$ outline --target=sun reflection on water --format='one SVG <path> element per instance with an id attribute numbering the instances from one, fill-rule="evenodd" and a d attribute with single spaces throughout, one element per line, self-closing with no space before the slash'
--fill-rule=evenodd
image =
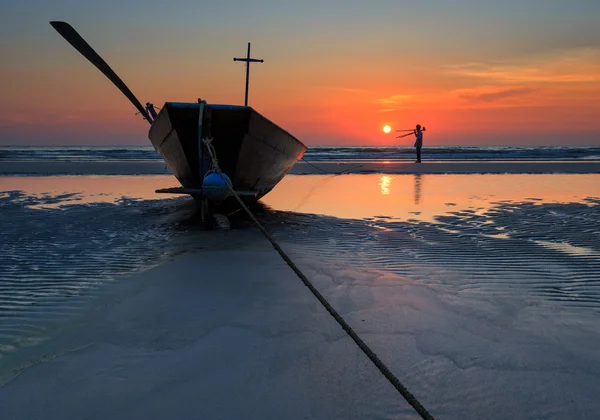
<path id="1" fill-rule="evenodd" d="M 380 178 L 380 190 L 382 195 L 389 195 L 391 191 L 390 187 L 393 178 L 390 176 L 385 175 Z"/>
<path id="2" fill-rule="evenodd" d="M 539 175 L 510 175 L 450 174 L 438 175 L 404 174 L 387 175 L 381 174 L 346 174 L 338 176 L 316 175 L 287 175 L 261 202 L 278 210 L 327 215 L 344 218 L 369 218 L 385 216 L 400 220 L 414 220 L 434 222 L 437 216 L 465 211 L 471 213 L 481 214 L 496 206 L 503 200 L 518 202 L 577 202 L 586 197 L 597 196 L 597 186 L 600 175 L 561 175 L 557 174 Z"/>

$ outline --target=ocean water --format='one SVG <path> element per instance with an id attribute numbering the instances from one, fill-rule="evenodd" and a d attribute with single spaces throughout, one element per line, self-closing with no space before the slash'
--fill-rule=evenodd
<path id="1" fill-rule="evenodd" d="M 425 147 L 428 160 L 448 161 L 461 160 L 578 160 L 600 160 L 600 147 L 595 146 L 565 147 L 473 147 L 459 146 L 443 147 Z M 17 160 L 26 161 L 151 161 L 162 159 L 151 146 L 119 146 L 93 147 L 89 146 L 73 147 L 28 147 L 4 146 L 0 149 L 0 162 Z M 308 149 L 304 156 L 307 161 L 347 161 L 380 160 L 414 160 L 414 148 L 400 147 L 327 147 L 315 146 Z"/>

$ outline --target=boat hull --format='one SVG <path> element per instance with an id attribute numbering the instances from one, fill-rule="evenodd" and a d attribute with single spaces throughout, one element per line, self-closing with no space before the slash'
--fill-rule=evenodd
<path id="1" fill-rule="evenodd" d="M 149 138 L 155 149 L 164 159 L 168 167 L 184 189 L 200 191 L 205 174 L 211 169 L 211 161 L 205 146 L 201 141 L 204 137 L 211 137 L 220 169 L 231 179 L 234 190 L 245 191 L 244 198 L 257 200 L 269 192 L 287 173 L 304 154 L 307 148 L 303 143 L 250 107 L 238 106 L 205 104 L 201 124 L 200 123 L 200 104 L 190 103 L 165 103 L 150 129 Z"/>

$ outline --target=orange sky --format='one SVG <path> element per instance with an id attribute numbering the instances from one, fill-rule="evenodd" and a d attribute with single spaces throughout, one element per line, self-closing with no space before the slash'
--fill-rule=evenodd
<path id="1" fill-rule="evenodd" d="M 253 56 L 266 60 L 251 69 L 250 105 L 307 144 L 395 145 L 407 142 L 381 132 L 386 123 L 394 129 L 408 129 L 419 123 L 427 127 L 426 145 L 464 144 L 475 145 L 519 144 L 544 145 L 600 144 L 600 45 L 591 40 L 596 30 L 584 17 L 600 7 L 586 1 L 579 8 L 539 11 L 534 20 L 513 20 L 501 25 L 498 19 L 511 17 L 511 8 L 488 1 L 477 9 L 464 0 L 456 1 L 456 9 L 410 6 L 408 2 L 380 1 L 354 12 L 325 5 L 317 10 L 289 3 L 276 7 L 260 1 L 250 10 L 259 21 L 256 25 L 243 23 L 237 15 L 228 20 L 225 6 L 216 6 L 208 22 L 209 9 L 198 10 L 198 21 L 176 11 L 162 10 L 155 13 L 179 13 L 158 24 L 150 11 L 140 16 L 130 4 L 115 21 L 116 12 L 100 4 L 74 10 L 75 1 L 63 0 L 54 12 L 42 5 L 36 15 L 16 11 L 4 17 L 2 55 L 8 58 L 0 68 L 0 144 L 147 144 L 147 123 L 134 115 L 135 109 L 108 80 L 66 43 L 47 23 L 59 17 L 70 22 L 119 74 L 142 102 L 193 101 L 200 97 L 214 103 L 243 104 L 244 65 L 231 60 L 244 55 L 247 41 L 252 40 Z M 414 21 L 404 17 L 408 7 L 416 13 L 427 13 L 427 18 Z M 27 36 L 20 37 L 9 31 L 18 19 Z"/>

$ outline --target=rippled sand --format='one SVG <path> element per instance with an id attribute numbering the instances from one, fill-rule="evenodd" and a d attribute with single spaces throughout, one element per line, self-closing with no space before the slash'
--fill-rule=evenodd
<path id="1" fill-rule="evenodd" d="M 24 409 L 22 395 L 35 389 L 50 393 L 80 393 L 81 402 L 62 402 L 71 414 L 85 412 L 85 404 L 97 401 L 73 385 L 89 364 L 93 390 L 102 394 L 119 376 L 124 398 L 135 395 L 140 404 L 130 407 L 129 415 L 149 414 L 145 405 L 164 409 L 168 401 L 179 401 L 173 412 L 182 413 L 197 403 L 178 399 L 173 390 L 202 392 L 205 413 L 218 413 L 223 393 L 233 390 L 214 375 L 201 376 L 215 363 L 229 379 L 240 373 L 226 367 L 234 359 L 247 369 L 225 412 L 236 416 L 235 399 L 248 408 L 244 387 L 264 390 L 247 394 L 266 402 L 252 412 L 264 418 L 409 418 L 412 414 L 400 397 L 386 391 L 385 383 L 337 328 L 286 266 L 268 256 L 275 253 L 243 217 L 234 218 L 231 231 L 202 232 L 196 225 L 193 206 L 188 198 L 163 199 L 152 192 L 169 177 L 49 178 L 0 178 L 2 269 L 0 273 L 0 356 L 0 374 L 13 379 L 0 390 L 0 404 L 10 408 L 15 417 L 35 417 L 36 409 L 58 409 L 49 402 Z M 436 418 L 594 418 L 600 410 L 597 393 L 600 376 L 600 201 L 600 175 L 351 175 L 343 176 L 289 176 L 254 209 L 262 222 L 324 295 Z M 300 391 L 314 411 L 302 411 L 291 401 L 279 405 L 260 383 L 267 370 L 267 382 L 280 402 Z M 125 305 L 100 317 L 86 314 L 91 303 L 104 300 Z M 228 252 L 244 263 L 226 268 L 221 265 Z M 238 358 L 226 348 L 243 348 L 244 360 Z M 118 407 L 109 405 L 98 412 L 110 416 Z M 128 281 L 140 290 L 117 291 Z M 160 375 L 153 377 L 141 364 L 153 366 Z M 131 281 L 131 273 L 145 270 L 149 273 Z M 219 271 L 231 277 L 220 287 Z M 79 350 L 70 357 L 61 347 Z M 156 391 L 143 385 L 144 380 L 155 384 Z M 344 380 L 331 382 L 331 371 Z M 241 285 L 249 278 L 256 289 Z M 310 341 L 293 341 L 314 333 Z M 210 343 L 214 350 L 206 352 L 202 344 Z M 186 348 L 203 355 L 198 360 Z M 220 337 L 234 326 L 237 332 Z M 213 275 L 201 276 L 207 266 Z M 146 288 L 144 278 L 153 279 Z"/>

